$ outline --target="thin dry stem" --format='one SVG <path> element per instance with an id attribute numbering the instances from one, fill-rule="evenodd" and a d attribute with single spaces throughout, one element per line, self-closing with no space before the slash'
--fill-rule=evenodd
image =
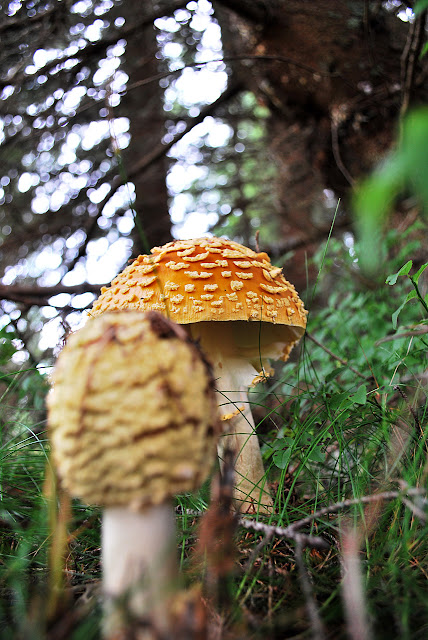
<path id="1" fill-rule="evenodd" d="M 426 518 L 425 513 L 409 499 L 409 497 L 426 496 L 426 491 L 422 489 L 403 486 L 403 491 L 393 490 L 358 498 L 344 500 L 319 510 L 295 522 L 287 527 L 280 527 L 259 522 L 243 517 L 239 517 L 238 524 L 243 527 L 265 534 L 265 537 L 261 544 L 267 544 L 273 536 L 291 539 L 304 546 L 308 546 L 319 549 L 326 549 L 330 546 L 322 537 L 309 535 L 299 532 L 299 529 L 326 515 L 340 511 L 345 508 L 359 504 L 375 503 L 384 500 L 391 500 L 400 498 L 406 506 L 411 509 L 413 513 L 425 522 Z"/>
<path id="2" fill-rule="evenodd" d="M 351 529 L 343 531 L 341 548 L 342 552 L 343 579 L 342 584 L 342 594 L 347 624 L 347 631 L 351 640 L 371 640 L 372 636 L 369 622 L 364 594 L 364 589 L 363 580 L 359 555 L 359 549 L 361 537 L 356 530 Z"/>
<path id="3" fill-rule="evenodd" d="M 295 556 L 301 588 L 305 598 L 306 607 L 311 625 L 312 636 L 313 640 L 324 640 L 326 636 L 323 624 L 319 614 L 318 608 L 314 596 L 309 574 L 304 563 L 303 556 L 303 546 L 301 540 L 297 540 L 295 550 Z"/>

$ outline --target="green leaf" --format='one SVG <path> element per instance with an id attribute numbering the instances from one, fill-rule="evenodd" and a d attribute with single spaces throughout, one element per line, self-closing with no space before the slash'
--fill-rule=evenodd
<path id="1" fill-rule="evenodd" d="M 402 266 L 400 270 L 396 273 L 388 276 L 386 280 L 386 283 L 392 286 L 396 284 L 397 280 L 400 275 L 407 275 L 409 272 L 412 266 L 412 260 L 409 260 L 406 264 Z"/>
<path id="2" fill-rule="evenodd" d="M 416 291 L 414 290 L 412 290 L 407 296 L 405 302 L 406 303 L 412 299 L 417 298 L 418 296 Z"/>
<path id="3" fill-rule="evenodd" d="M 14 353 L 16 353 L 17 349 L 13 344 L 12 340 L 16 338 L 16 334 L 13 332 L 7 330 L 7 326 L 0 331 L 0 364 L 4 364 L 8 362 Z"/>
<path id="4" fill-rule="evenodd" d="M 411 112 L 403 121 L 401 140 L 399 146 L 387 159 L 369 178 L 365 180 L 357 191 L 354 200 L 354 206 L 361 243 L 360 254 L 359 258 L 362 269 L 374 274 L 378 269 L 381 258 L 379 250 L 382 227 L 396 197 L 406 187 L 419 198 L 425 211 L 428 212 L 428 181 L 426 177 L 426 168 L 428 161 L 428 107 L 421 107 Z"/>
<path id="5" fill-rule="evenodd" d="M 421 59 L 425 56 L 428 51 L 428 41 L 422 48 L 421 52 L 419 56 L 419 59 Z"/>
<path id="6" fill-rule="evenodd" d="M 426 264 L 422 265 L 415 275 L 411 278 L 414 283 L 417 284 L 420 276 L 423 272 L 428 266 L 428 263 L 424 263 Z"/>
<path id="7" fill-rule="evenodd" d="M 329 401 L 330 408 L 333 410 L 346 408 L 346 405 L 351 406 L 352 403 L 349 402 L 349 394 L 346 392 L 342 393 L 339 393 L 333 396 L 332 397 Z"/>
<path id="8" fill-rule="evenodd" d="M 401 311 L 405 305 L 405 303 L 404 301 L 397 310 L 391 315 L 393 329 L 396 329 L 397 327 L 397 322 L 398 316 Z"/>
<path id="9" fill-rule="evenodd" d="M 418 0 L 415 4 L 413 10 L 414 15 L 416 16 L 423 12 L 424 10 L 428 8 L 428 0 Z"/>
<path id="10" fill-rule="evenodd" d="M 364 268 L 371 272 L 376 271 L 379 260 L 379 250 L 382 225 L 392 205 L 402 186 L 405 174 L 405 169 L 399 157 L 392 156 L 365 181 L 357 191 L 354 200 L 354 205 L 361 242 L 360 259 Z"/>
<path id="11" fill-rule="evenodd" d="M 294 438 L 293 438 L 286 436 L 287 437 L 275 439 L 273 443 L 272 442 L 272 447 L 277 450 L 282 450 L 293 446 Z"/>
<path id="12" fill-rule="evenodd" d="M 314 447 L 309 453 L 308 458 L 310 461 L 315 462 L 324 462 L 325 458 L 325 456 L 320 447 Z"/>
<path id="13" fill-rule="evenodd" d="M 350 399 L 353 403 L 357 404 L 362 405 L 366 404 L 367 398 L 367 386 L 362 384 L 354 395 L 350 397 Z"/>
<path id="14" fill-rule="evenodd" d="M 401 311 L 409 300 L 416 298 L 417 298 L 417 292 L 414 290 L 409 293 L 404 301 L 396 311 L 391 315 L 393 328 L 396 329 L 397 327 L 397 322 L 398 316 Z"/>
<path id="15" fill-rule="evenodd" d="M 280 469 L 286 469 L 289 463 L 291 456 L 291 449 L 286 449 L 284 450 L 276 451 L 273 456 L 273 460 L 275 465 Z"/>
<path id="16" fill-rule="evenodd" d="M 336 368 L 328 374 L 325 378 L 325 382 L 328 383 L 335 379 L 337 377 L 346 370 L 343 366 L 339 366 L 341 367 Z"/>
<path id="17" fill-rule="evenodd" d="M 424 107 L 411 112 L 403 122 L 403 127 L 402 144 L 398 152 L 401 159 L 405 167 L 406 178 L 416 195 L 420 198 L 427 214 L 428 210 L 428 182 L 426 178 L 426 168 L 428 160 L 428 108 Z"/>

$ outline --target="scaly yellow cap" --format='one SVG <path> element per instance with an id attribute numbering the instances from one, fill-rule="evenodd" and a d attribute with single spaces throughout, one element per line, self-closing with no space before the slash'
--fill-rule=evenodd
<path id="1" fill-rule="evenodd" d="M 138 510 L 161 503 L 171 496 L 196 489 L 207 476 L 215 455 L 215 444 L 220 428 L 210 366 L 182 328 L 155 312 L 122 311 L 109 313 L 89 320 L 85 326 L 70 336 L 58 359 L 53 376 L 53 386 L 48 398 L 48 421 L 54 459 L 65 488 L 85 502 L 107 506 L 125 506 Z"/>

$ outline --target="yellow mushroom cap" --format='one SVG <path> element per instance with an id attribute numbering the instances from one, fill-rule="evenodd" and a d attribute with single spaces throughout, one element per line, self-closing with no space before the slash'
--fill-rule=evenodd
<path id="1" fill-rule="evenodd" d="M 85 326 L 70 336 L 58 359 L 53 376 L 53 385 L 48 398 L 48 422 L 54 459 L 65 488 L 85 502 L 111 506 L 128 506 L 137 509 L 161 503 L 172 495 L 196 489 L 207 476 L 214 458 L 215 441 L 219 428 L 211 370 L 199 350 L 182 329 L 159 314 L 125 311 L 109 313 L 89 320 Z"/>
<path id="2" fill-rule="evenodd" d="M 279 352 L 275 347 L 275 356 L 286 360 L 292 347 L 304 333 L 307 313 L 293 285 L 286 280 L 281 269 L 272 265 L 266 253 L 257 253 L 235 241 L 219 238 L 201 238 L 192 240 L 180 240 L 152 249 L 152 255 L 141 255 L 113 280 L 110 287 L 104 287 L 90 314 L 95 316 L 112 309 L 125 309 L 155 310 L 167 315 L 178 324 L 187 324 L 217 321 L 240 321 L 276 325 L 276 331 L 269 330 L 269 342 L 282 345 Z M 253 328 L 250 340 L 248 330 L 244 340 L 259 348 L 260 342 L 257 330 Z"/>

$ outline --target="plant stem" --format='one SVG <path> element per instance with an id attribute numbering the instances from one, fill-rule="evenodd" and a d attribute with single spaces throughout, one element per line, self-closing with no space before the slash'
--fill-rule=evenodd
<path id="1" fill-rule="evenodd" d="M 428 314 L 428 306 L 420 292 L 418 285 L 415 280 L 412 276 L 408 276 L 411 281 L 416 292 L 417 296 L 423 307 L 426 313 Z"/>

